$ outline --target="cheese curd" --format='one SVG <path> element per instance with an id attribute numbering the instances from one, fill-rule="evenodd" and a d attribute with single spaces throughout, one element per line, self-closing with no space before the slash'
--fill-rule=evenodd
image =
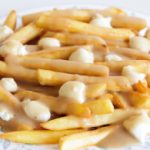
<path id="1" fill-rule="evenodd" d="M 21 45 L 23 44 L 19 42 L 14 40 L 10 40 L 6 42 L 0 47 L 0 54 L 3 58 L 4 57 L 8 55 L 24 55 L 28 54 L 27 50 L 26 50 L 25 46 Z"/>
<path id="2" fill-rule="evenodd" d="M 69 60 L 73 61 L 77 61 L 85 63 L 93 63 L 94 61 L 94 54 L 93 53 L 89 51 L 84 48 L 80 48 L 78 49 L 70 55 Z"/>
<path id="3" fill-rule="evenodd" d="M 45 105 L 38 101 L 33 101 L 29 99 L 25 99 L 22 103 L 23 104 L 23 108 L 28 117 L 30 117 L 30 118 L 40 122 L 45 122 L 49 120 L 51 116 L 51 113 L 49 108 Z"/>
<path id="4" fill-rule="evenodd" d="M 56 47 L 60 47 L 61 45 L 60 41 L 59 40 L 55 38 L 46 37 L 41 39 L 40 39 L 38 43 L 39 46 L 43 48 Z"/>
<path id="5" fill-rule="evenodd" d="M 150 119 L 146 113 L 142 113 L 144 114 L 140 114 L 138 115 L 132 116 L 128 119 L 124 121 L 123 125 L 135 138 L 141 142 L 145 142 L 146 137 L 150 132 Z"/>
<path id="6" fill-rule="evenodd" d="M 111 27 L 111 22 L 112 18 L 110 17 L 104 17 L 101 15 L 97 14 L 95 17 L 95 18 L 92 19 L 90 23 L 90 24 L 100 27 L 104 27 L 111 28 L 112 26 Z"/>
<path id="7" fill-rule="evenodd" d="M 129 65 L 124 67 L 123 66 L 122 75 L 127 77 L 131 83 L 131 84 L 135 84 L 139 82 L 139 81 L 144 82 L 145 82 L 145 77 L 147 76 L 143 73 L 137 72 L 135 68 L 132 66 Z"/>
<path id="8" fill-rule="evenodd" d="M 18 88 L 17 84 L 13 78 L 2 78 L 0 81 L 0 83 L 4 89 L 5 89 L 10 92 L 15 92 L 19 89 Z"/>
<path id="9" fill-rule="evenodd" d="M 7 121 L 11 120 L 14 116 L 13 114 L 9 109 L 2 105 L 0 105 L 0 118 L 5 121 Z"/>
<path id="10" fill-rule="evenodd" d="M 118 56 L 120 55 L 114 54 L 108 54 L 105 56 L 105 60 L 108 61 L 122 61 L 123 60 L 122 57 Z"/>
<path id="11" fill-rule="evenodd" d="M 13 33 L 13 30 L 7 26 L 5 25 L 0 25 L 0 42 L 2 42 L 3 41 Z"/>
<path id="12" fill-rule="evenodd" d="M 134 37 L 130 38 L 129 44 L 131 48 L 133 48 L 139 50 L 143 52 L 148 52 L 146 53 L 150 52 L 150 40 L 143 37 L 137 36 L 138 37 Z"/>
<path id="13" fill-rule="evenodd" d="M 80 103 L 84 103 L 85 101 L 85 95 L 86 85 L 84 83 L 77 81 L 69 81 L 67 82 L 60 87 L 59 94 L 60 97 L 70 98 L 70 100 L 72 100 L 74 102 Z"/>

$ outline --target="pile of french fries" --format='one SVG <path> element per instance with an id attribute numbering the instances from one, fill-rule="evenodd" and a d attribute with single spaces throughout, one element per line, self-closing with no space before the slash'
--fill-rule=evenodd
<path id="1" fill-rule="evenodd" d="M 0 74 L 1 78 L 6 77 L 13 77 L 19 86 L 18 92 L 11 93 L 0 85 L 0 98 L 1 102 L 8 106 L 15 113 L 15 117 L 9 121 L 0 120 L 0 126 L 6 130 L 4 134 L 0 134 L 0 138 L 15 142 L 31 144 L 59 144 L 60 150 L 76 150 L 90 146 L 98 143 L 109 135 L 128 118 L 133 115 L 139 114 L 144 110 L 147 112 L 150 108 L 150 70 L 150 54 L 130 47 L 129 42 L 130 37 L 137 35 L 139 31 L 148 26 L 144 19 L 130 16 L 123 10 L 116 8 L 107 8 L 102 10 L 94 9 L 57 9 L 30 14 L 22 16 L 22 26 L 16 29 L 17 19 L 16 11 L 11 11 L 3 24 L 15 31 L 10 36 L 1 43 L 2 45 L 11 40 L 17 41 L 21 43 L 26 47 L 28 54 L 23 56 L 19 56 L 8 55 L 0 59 Z M 38 122 L 28 117 L 24 112 L 22 108 L 22 101 L 27 98 L 33 100 L 37 100 L 48 106 L 51 111 L 53 117 L 49 120 L 45 122 Z M 78 81 L 83 82 L 86 86 L 86 92 L 85 96 L 86 100 L 84 103 L 76 103 L 70 100 L 69 101 L 59 96 L 58 92 L 61 86 L 68 81 Z M 146 83 L 139 82 L 133 85 L 127 77 L 121 74 L 123 67 L 131 65 L 146 75 Z M 73 61 L 69 60 L 70 55 L 80 48 L 84 48 L 94 53 L 94 63 L 88 63 Z M 111 24 L 113 28 L 101 27 L 95 26 L 89 23 L 96 14 L 112 18 Z M 41 48 L 38 44 L 39 40 L 46 37 L 55 38 L 60 41 L 61 45 L 60 47 Z M 114 60 L 106 61 L 105 56 L 113 53 L 118 55 L 123 59 L 118 62 Z"/>

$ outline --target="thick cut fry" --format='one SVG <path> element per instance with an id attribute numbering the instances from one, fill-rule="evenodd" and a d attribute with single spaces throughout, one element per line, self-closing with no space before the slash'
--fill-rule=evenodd
<path id="1" fill-rule="evenodd" d="M 57 17 L 55 18 L 60 17 L 70 18 L 72 19 L 81 21 L 85 22 L 89 22 L 96 13 L 99 13 L 103 15 L 104 16 L 112 16 L 120 14 L 124 14 L 125 16 L 125 12 L 122 10 L 118 8 L 112 7 L 111 8 L 107 8 L 103 10 L 99 10 L 93 9 L 94 10 L 88 9 L 81 9 L 75 10 L 77 9 L 72 9 L 56 10 L 56 9 L 48 11 L 38 12 L 30 14 L 25 15 L 22 17 L 22 21 L 23 25 L 26 25 L 32 22 L 40 16 L 40 15 L 45 14 L 50 16 L 51 17 Z"/>
<path id="2" fill-rule="evenodd" d="M 114 111 L 114 107 L 112 103 L 112 102 L 109 97 L 104 96 L 103 98 L 103 96 L 98 99 L 87 102 L 84 104 L 86 106 L 90 109 L 92 114 L 105 114 L 112 113 Z"/>
<path id="3" fill-rule="evenodd" d="M 7 104 L 8 105 L 13 107 L 16 108 L 20 107 L 20 103 L 18 99 L 6 90 L 2 87 L 0 85 L 0 101 L 1 101 Z"/>
<path id="4" fill-rule="evenodd" d="M 62 137 L 60 140 L 59 147 L 60 145 L 60 150 L 76 150 L 87 147 L 93 145 L 97 144 L 99 142 L 105 138 L 112 132 L 113 132 L 116 127 L 117 126 L 107 126 L 109 127 L 105 127 L 97 129 L 92 131 L 88 131 L 80 133 L 73 134 L 65 137 Z"/>
<path id="5" fill-rule="evenodd" d="M 37 27 L 33 22 L 32 24 L 30 24 L 21 28 L 10 36 L 7 40 L 16 40 L 24 44 L 35 38 L 40 35 L 43 31 L 42 29 Z"/>
<path id="6" fill-rule="evenodd" d="M 57 97 L 51 96 L 47 96 L 43 94 L 31 91 L 23 90 L 20 91 L 15 94 L 16 98 L 17 97 L 21 100 L 23 100 L 25 98 L 29 98 L 34 100 L 38 100 L 45 103 L 52 111 L 57 113 L 60 114 L 69 114 L 76 115 L 82 117 L 90 117 L 91 113 L 90 109 L 86 106 L 85 106 L 82 104 L 78 104 L 65 101 L 62 99 Z"/>
<path id="7" fill-rule="evenodd" d="M 78 133 L 85 131 L 86 130 L 72 130 L 56 131 L 40 130 L 37 130 L 33 131 L 20 131 L 4 133 L 0 135 L 0 138 L 3 139 L 8 140 L 19 143 L 30 144 L 56 144 L 58 143 L 60 138 L 65 136 L 73 134 Z"/>
<path id="8" fill-rule="evenodd" d="M 113 27 L 120 28 L 128 28 L 132 30 L 136 30 L 139 31 L 143 29 L 147 26 L 147 24 L 146 20 L 145 20 L 141 18 L 128 16 L 122 15 L 117 15 L 112 18 L 112 22 L 111 23 Z"/>
<path id="9" fill-rule="evenodd" d="M 101 126 L 105 125 L 118 123 L 123 121 L 132 115 L 140 113 L 142 111 L 139 109 L 129 109 L 125 110 L 121 109 L 115 109 L 113 113 L 109 114 L 101 115 L 94 115 L 89 118 L 81 118 L 73 116 L 69 116 L 63 117 L 48 121 L 49 122 L 43 123 L 42 122 L 41 126 L 46 129 L 55 130 L 73 129 L 76 128 L 87 128 Z"/>
<path id="10" fill-rule="evenodd" d="M 13 30 L 17 29 L 16 28 L 17 19 L 17 15 L 15 10 L 12 10 L 8 15 L 4 23 L 4 25 L 6 25 Z"/>
<path id="11" fill-rule="evenodd" d="M 139 108 L 150 109 L 150 95 L 147 93 L 131 92 L 133 93 L 131 93 L 127 96 L 129 96 L 129 102 L 130 102 L 132 106 Z"/>
<path id="12" fill-rule="evenodd" d="M 49 17 L 54 17 L 58 18 L 56 17 L 69 18 L 75 20 L 77 20 L 85 22 L 89 22 L 92 18 L 92 13 L 88 11 L 77 9 L 79 10 L 75 9 L 71 9 L 57 10 L 56 9 L 54 10 L 48 11 L 35 13 L 26 15 L 22 17 L 23 26 L 24 25 L 26 25 L 30 23 L 36 19 L 37 19 L 41 16 L 40 15 L 44 14 L 48 16 Z"/>
<path id="13" fill-rule="evenodd" d="M 92 35 L 96 35 L 101 37 L 105 39 L 117 39 L 124 40 L 129 39 L 130 36 L 134 34 L 131 30 L 125 29 L 115 29 L 111 28 L 99 27 L 78 21 L 73 20 L 64 18 L 59 18 L 49 17 L 45 15 L 42 15 L 36 22 L 37 26 L 39 26 L 39 27 L 53 31 L 66 31 L 76 33 L 83 33 Z"/>
<path id="14" fill-rule="evenodd" d="M 15 78 L 17 80 L 26 81 L 32 83 L 38 83 L 37 78 L 36 71 L 31 69 L 24 68 L 20 66 L 10 65 L 8 65 L 4 62 L 0 61 L 0 76 L 11 77 Z"/>
<path id="15" fill-rule="evenodd" d="M 107 90 L 114 91 L 130 91 L 132 89 L 131 85 L 129 81 L 126 77 L 120 76 L 116 76 L 102 77 L 98 77 L 88 76 L 78 75 L 63 73 L 57 72 L 46 70 L 39 69 L 37 73 L 38 75 L 38 80 L 41 85 L 49 85 L 53 86 L 60 85 L 68 81 L 77 80 L 86 83 L 97 83 L 106 84 L 107 86 Z"/>
<path id="16" fill-rule="evenodd" d="M 116 53 L 132 58 L 132 59 L 145 60 L 150 60 L 150 54 L 149 53 L 140 51 L 135 49 L 127 48 L 117 48 L 111 47 L 109 48 L 110 52 L 112 52 Z"/>
<path id="17" fill-rule="evenodd" d="M 108 46 L 113 47 L 124 47 L 128 48 L 129 47 L 129 43 L 127 39 L 127 41 L 121 40 L 115 40 L 111 39 L 113 40 L 105 40 Z"/>
<path id="18" fill-rule="evenodd" d="M 129 65 L 133 66 L 140 72 L 147 73 L 145 74 L 150 73 L 150 68 L 149 70 L 150 66 L 150 62 L 146 60 L 133 60 L 135 61 L 131 60 L 122 60 L 121 62 L 120 60 L 118 64 L 118 61 L 112 61 L 100 62 L 96 62 L 96 64 L 104 65 L 108 66 L 111 72 L 121 73 L 124 66 L 128 66 Z"/>
<path id="19" fill-rule="evenodd" d="M 29 53 L 36 52 L 40 50 L 40 47 L 37 45 L 25 45 L 25 47 Z"/>
<path id="20" fill-rule="evenodd" d="M 133 85 L 133 89 L 137 91 L 142 93 L 146 93 L 148 90 L 148 86 L 146 81 L 145 83 L 140 81 L 139 82 Z"/>
<path id="21" fill-rule="evenodd" d="M 107 90 L 107 86 L 104 82 L 104 84 L 91 84 L 87 86 L 86 91 L 86 97 L 90 99 L 91 98 L 96 98 L 103 94 L 105 94 L 103 93 Z"/>
<path id="22" fill-rule="evenodd" d="M 57 59 L 68 59 L 71 54 L 79 48 L 83 47 L 84 48 L 90 51 L 92 48 L 91 46 L 67 46 L 67 47 L 51 48 L 47 50 L 43 50 L 38 52 L 34 52 L 25 56 L 22 57 L 28 57 L 26 58 L 31 57 L 40 57 L 44 58 Z"/>
<path id="23" fill-rule="evenodd" d="M 119 94 L 121 93 L 113 92 L 112 94 L 113 96 L 113 100 L 112 98 L 113 105 L 117 107 L 118 108 L 126 109 L 129 108 L 129 105 L 126 100 L 123 96 L 124 95 Z"/>
<path id="24" fill-rule="evenodd" d="M 74 34 L 63 32 L 65 33 L 54 33 L 48 32 L 43 36 L 48 37 L 53 37 L 59 39 L 61 42 L 61 44 L 66 45 L 94 45 L 95 48 L 100 48 L 102 50 L 107 50 L 107 45 L 105 41 L 106 40 L 104 40 L 101 38 L 97 36 L 92 35 L 80 34 Z"/>
<path id="25" fill-rule="evenodd" d="M 33 69 L 43 69 L 56 71 L 61 72 L 63 72 L 75 74 L 80 74 L 92 76 L 108 76 L 109 74 L 109 68 L 105 66 L 101 65 L 91 64 L 84 63 L 72 61 L 63 60 L 59 60 L 42 58 L 28 58 L 18 57 L 17 59 L 19 63 L 25 67 Z"/>

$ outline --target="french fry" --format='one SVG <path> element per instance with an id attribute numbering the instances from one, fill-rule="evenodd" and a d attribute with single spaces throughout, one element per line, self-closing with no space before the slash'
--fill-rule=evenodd
<path id="1" fill-rule="evenodd" d="M 99 142 L 103 139 L 107 137 L 116 127 L 117 126 L 110 126 L 101 128 L 91 131 L 86 131 L 81 133 L 77 133 L 67 136 L 61 138 L 60 141 L 59 145 L 60 149 L 61 150 L 75 150 L 87 147 L 93 145 L 97 144 Z M 71 144 L 72 142 L 73 144 L 73 145 Z M 96 140 L 93 140 L 94 139 Z"/>
<path id="2" fill-rule="evenodd" d="M 110 52 L 118 53 L 119 54 L 129 57 L 133 59 L 144 60 L 150 60 L 150 54 L 145 52 L 140 51 L 135 49 L 127 48 L 119 48 L 109 47 Z"/>
<path id="3" fill-rule="evenodd" d="M 77 20 L 85 22 L 89 22 L 92 18 L 92 13 L 88 11 L 82 10 L 71 9 L 57 10 L 56 9 L 54 10 L 48 11 L 35 13 L 26 15 L 22 17 L 22 21 L 23 25 L 26 25 L 30 23 L 36 19 L 37 19 L 43 14 L 47 15 L 49 17 L 56 17 L 69 18 L 75 20 Z"/>
<path id="4" fill-rule="evenodd" d="M 33 69 L 44 69 L 56 71 L 61 72 L 63 72 L 75 74 L 80 74 L 92 76 L 108 76 L 109 74 L 109 68 L 105 66 L 102 65 L 90 64 L 78 62 L 65 60 L 60 60 L 41 58 L 28 58 L 18 57 L 16 58 L 19 63 L 25 67 Z"/>
<path id="5" fill-rule="evenodd" d="M 78 133 L 85 131 L 86 130 L 71 130 L 57 131 L 41 130 L 37 130 L 33 131 L 17 131 L 5 133 L 1 134 L 0 137 L 2 139 L 9 140 L 13 142 L 28 144 L 56 144 L 58 143 L 60 138 L 65 136 L 73 134 Z"/>
<path id="6" fill-rule="evenodd" d="M 87 46 L 83 45 L 85 46 L 70 46 L 64 47 L 54 48 L 50 48 L 47 50 L 43 50 L 38 52 L 34 52 L 25 56 L 21 56 L 26 58 L 31 57 L 40 57 L 44 58 L 57 59 L 68 59 L 71 54 L 79 48 L 83 47 L 84 48 L 85 48 L 90 51 L 92 48 L 91 46 Z"/>
<path id="7" fill-rule="evenodd" d="M 139 109 L 129 109 L 125 110 L 121 109 L 115 109 L 113 113 L 109 114 L 99 115 L 93 115 L 89 118 L 81 118 L 73 116 L 68 116 L 62 117 L 55 119 L 49 121 L 44 123 L 41 123 L 41 126 L 46 129 L 55 130 L 76 129 L 74 128 L 85 128 L 96 127 L 111 124 L 115 124 L 123 121 L 132 115 L 140 113 L 142 111 Z"/>
<path id="8" fill-rule="evenodd" d="M 140 72 L 142 72 L 148 74 L 150 72 L 149 67 L 150 69 L 150 62 L 146 60 L 133 60 L 135 61 L 131 60 L 122 60 L 121 62 L 120 60 L 118 64 L 118 61 L 112 61 L 100 62 L 96 62 L 96 64 L 104 65 L 108 66 L 111 72 L 121 73 L 124 66 L 128 66 L 129 65 L 133 66 Z"/>
<path id="9" fill-rule="evenodd" d="M 52 37 L 56 38 L 61 41 L 61 44 L 66 45 L 94 45 L 95 48 L 100 48 L 102 50 L 106 51 L 107 49 L 107 43 L 101 38 L 97 36 L 92 35 L 80 34 L 73 34 L 64 32 L 62 33 L 54 33 L 48 32 L 43 36 L 46 37 Z"/>
<path id="10" fill-rule="evenodd" d="M 96 10 L 92 9 L 94 10 L 88 9 L 77 9 L 79 10 L 73 9 L 66 9 L 62 10 L 58 9 L 40 12 L 38 12 L 30 14 L 25 15 L 22 17 L 22 21 L 23 25 L 26 25 L 32 22 L 39 17 L 41 16 L 39 15 L 45 14 L 51 17 L 61 17 L 70 18 L 76 20 L 82 21 L 85 22 L 89 22 L 96 13 L 99 13 L 103 15 L 104 16 L 111 16 L 113 17 L 114 15 L 123 14 L 125 15 L 126 13 L 122 10 L 118 8 L 112 7 L 111 8 L 107 8 L 102 10 Z"/>
<path id="11" fill-rule="evenodd" d="M 57 113 L 60 114 L 69 114 L 76 115 L 80 117 L 90 117 L 91 113 L 90 109 L 86 106 L 85 106 L 82 104 L 78 104 L 70 102 L 64 101 L 64 100 L 57 97 L 51 96 L 47 96 L 43 94 L 31 91 L 23 90 L 20 91 L 15 94 L 16 98 L 17 97 L 21 100 L 25 98 L 29 98 L 34 100 L 38 100 L 45 103 L 52 111 Z"/>
<path id="12" fill-rule="evenodd" d="M 16 40 L 24 44 L 35 38 L 40 35 L 43 31 L 42 29 L 37 27 L 34 23 L 32 23 L 28 25 L 21 28 L 10 36 L 7 40 Z"/>
<path id="13" fill-rule="evenodd" d="M 17 15 L 15 10 L 14 10 L 10 11 L 10 12 L 7 17 L 4 23 L 4 25 L 6 25 L 13 30 L 17 29 L 16 28 L 17 19 Z"/>
<path id="14" fill-rule="evenodd" d="M 129 108 L 129 105 L 125 98 L 123 97 L 124 96 L 119 93 L 115 92 L 112 93 L 113 97 L 112 102 L 114 106 L 117 106 L 115 107 L 125 109 Z"/>
<path id="15" fill-rule="evenodd" d="M 114 91 L 130 91 L 132 89 L 131 85 L 129 81 L 126 77 L 121 76 L 117 76 L 101 77 L 86 76 L 78 75 L 69 74 L 65 73 L 55 72 L 54 71 L 38 69 L 37 74 L 39 83 L 42 85 L 49 85 L 53 86 L 60 85 L 68 81 L 75 80 L 81 81 L 86 83 L 88 84 L 93 83 L 97 83 L 106 84 L 107 86 L 107 90 Z"/>
<path id="16" fill-rule="evenodd" d="M 36 22 L 37 26 L 39 26 L 39 27 L 53 31 L 68 31 L 74 33 L 83 33 L 92 35 L 96 35 L 101 37 L 105 39 L 118 39 L 125 40 L 129 39 L 130 36 L 134 34 L 131 30 L 125 29 L 117 29 L 101 27 L 94 26 L 87 23 L 85 23 L 78 21 L 73 20 L 64 18 L 57 18 L 57 19 L 54 17 L 49 17 L 45 15 L 42 15 Z"/>
<path id="17" fill-rule="evenodd" d="M 105 40 L 108 46 L 113 47 L 124 47 L 128 48 L 129 47 L 129 43 L 127 39 L 127 41 L 121 40 L 115 40 L 111 39 L 113 40 Z"/>
<path id="18" fill-rule="evenodd" d="M 147 24 L 146 20 L 145 20 L 141 18 L 128 16 L 122 15 L 117 15 L 112 17 L 112 21 L 111 23 L 113 27 L 120 28 L 130 28 L 128 29 L 139 31 L 143 29 L 147 26 Z"/>
<path id="19" fill-rule="evenodd" d="M 107 90 L 107 86 L 104 82 L 104 84 L 89 84 L 86 89 L 86 97 L 90 99 L 96 98 L 103 94 L 105 94 L 103 93 Z"/>
<path id="20" fill-rule="evenodd" d="M 139 81 L 139 82 L 133 85 L 133 89 L 137 91 L 142 93 L 146 93 L 148 91 L 148 87 L 147 82 L 143 82 Z"/>
<path id="21" fill-rule="evenodd" d="M 106 114 L 114 112 L 114 107 L 110 98 L 105 95 L 103 96 L 102 96 L 99 98 L 95 100 L 91 100 L 91 101 L 85 103 L 84 105 L 88 107 L 91 111 L 92 114 Z"/>
<path id="22" fill-rule="evenodd" d="M 128 96 L 129 98 L 129 102 L 130 102 L 132 106 L 139 108 L 149 109 L 150 107 L 150 95 L 147 93 L 132 92 L 132 94 L 131 92 Z"/>

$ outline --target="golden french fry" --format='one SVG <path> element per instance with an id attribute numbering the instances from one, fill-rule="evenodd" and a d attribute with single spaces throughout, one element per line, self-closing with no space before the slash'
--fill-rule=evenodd
<path id="1" fill-rule="evenodd" d="M 58 143 L 60 138 L 65 136 L 73 134 L 78 133 L 85 131 L 86 130 L 69 130 L 57 131 L 41 130 L 37 130 L 33 131 L 17 131 L 11 132 L 0 134 L 0 138 L 3 139 L 8 140 L 19 143 L 32 144 L 56 144 Z"/>
<path id="2" fill-rule="evenodd" d="M 142 111 L 139 109 L 134 109 L 130 108 L 132 109 L 125 109 L 127 110 L 119 109 L 115 109 L 113 113 L 109 114 L 99 115 L 93 115 L 89 118 L 81 118 L 73 116 L 68 116 L 62 117 L 55 119 L 49 121 L 41 124 L 42 127 L 46 129 L 55 130 L 73 129 L 76 128 L 85 128 L 96 127 L 111 124 L 115 124 L 123 121 L 132 115 L 140 113 Z"/>
<path id="3" fill-rule="evenodd" d="M 81 133 L 77 133 L 67 136 L 61 138 L 60 141 L 59 145 L 60 149 L 61 150 L 75 150 L 87 147 L 93 145 L 97 144 L 99 142 L 103 139 L 107 137 L 117 126 L 110 126 L 101 128 L 91 131 L 86 131 Z M 73 145 L 71 144 L 72 142 L 73 144 Z M 93 140 L 94 139 L 96 140 Z"/>
<path id="4" fill-rule="evenodd" d="M 61 72 L 63 72 L 75 74 L 80 74 L 92 76 L 108 76 L 109 74 L 109 68 L 105 66 L 102 65 L 90 64 L 78 62 L 65 60 L 60 60 L 41 58 L 29 58 L 17 57 L 16 59 L 18 60 L 19 64 L 23 65 L 25 67 L 33 69 L 44 69 L 56 71 Z"/>
<path id="5" fill-rule="evenodd" d="M 29 98 L 34 100 L 38 100 L 45 103 L 52 111 L 57 113 L 60 114 L 69 114 L 76 115 L 80 117 L 89 117 L 91 116 L 91 112 L 89 108 L 88 107 L 83 105 L 84 104 L 78 104 L 70 102 L 64 101 L 61 97 L 61 99 L 57 97 L 51 96 L 47 96 L 43 94 L 31 91 L 23 90 L 20 91 L 15 94 L 16 98 L 17 97 L 21 100 L 25 98 Z"/>
<path id="6" fill-rule="evenodd" d="M 92 47 L 91 46 L 87 46 L 83 45 L 84 46 L 72 46 L 62 47 L 54 48 L 50 48 L 47 50 L 43 50 L 38 52 L 34 52 L 25 56 L 22 56 L 26 58 L 27 56 L 27 58 L 30 57 L 40 57 L 44 58 L 57 59 L 68 59 L 71 54 L 79 48 L 83 47 L 84 48 L 85 48 L 90 51 L 91 51 Z"/>
<path id="7" fill-rule="evenodd" d="M 124 95 L 119 94 L 121 93 L 114 92 L 112 93 L 113 97 L 112 102 L 114 106 L 117 106 L 115 107 L 125 109 L 129 108 L 129 105 L 126 100 L 123 96 Z"/>
<path id="8" fill-rule="evenodd" d="M 101 97 L 95 100 L 91 100 L 91 101 L 85 103 L 84 105 L 88 107 L 91 111 L 92 114 L 106 114 L 114 112 L 114 107 L 110 98 L 104 95 L 104 96 Z"/>
<path id="9" fill-rule="evenodd" d="M 15 10 L 14 10 L 10 11 L 10 12 L 7 17 L 4 23 L 4 25 L 6 25 L 13 30 L 17 29 L 16 28 L 17 19 L 17 15 Z"/>
<path id="10" fill-rule="evenodd" d="M 88 84 L 93 83 L 97 83 L 106 84 L 107 86 L 107 90 L 112 91 L 130 91 L 132 89 L 131 85 L 129 81 L 126 77 L 121 76 L 117 76 L 101 77 L 86 76 L 80 75 L 76 75 L 64 73 L 56 72 L 48 70 L 46 70 L 38 69 L 37 74 L 38 78 L 38 82 L 42 85 L 49 85 L 53 86 L 60 85 L 68 81 L 75 80 L 76 80 L 87 83 Z"/>
<path id="11" fill-rule="evenodd" d="M 75 33 L 83 33 L 92 35 L 96 35 L 101 37 L 105 39 L 117 39 L 124 40 L 129 39 L 130 36 L 134 34 L 131 30 L 125 29 L 115 29 L 111 28 L 99 27 L 78 21 L 73 20 L 65 18 L 61 18 L 49 17 L 45 15 L 42 15 L 36 22 L 37 26 L 39 26 L 39 27 L 53 31 L 67 31 Z"/>
<path id="12" fill-rule="evenodd" d="M 16 40 L 24 44 L 35 38 L 40 35 L 43 31 L 42 29 L 37 27 L 34 23 L 32 23 L 28 25 L 21 28 L 10 36 L 7 40 Z"/>
<path id="13" fill-rule="evenodd" d="M 120 60 L 118 64 L 118 61 L 112 61 L 100 62 L 96 62 L 96 64 L 104 65 L 108 66 L 111 72 L 121 73 L 124 66 L 128 66 L 129 65 L 133 66 L 140 72 L 147 73 L 145 74 L 150 73 L 150 68 L 149 70 L 150 66 L 150 62 L 146 60 L 133 60 L 135 61 L 131 60 L 122 60 L 121 62 Z"/>
<path id="14" fill-rule="evenodd" d="M 117 15 L 113 17 L 112 16 L 112 21 L 111 23 L 113 27 L 120 28 L 130 28 L 128 29 L 139 31 L 143 29 L 147 26 L 147 24 L 146 20 L 145 20 L 141 18 L 128 16 L 122 15 Z"/>
<path id="15" fill-rule="evenodd" d="M 60 9 L 58 10 L 54 9 L 54 10 L 42 12 L 35 13 L 26 15 L 25 14 L 22 18 L 23 25 L 26 25 L 30 23 L 39 17 L 43 14 L 47 15 L 49 17 L 54 17 L 69 18 L 75 20 L 77 20 L 85 22 L 89 22 L 92 18 L 92 13 L 88 11 L 77 9 L 79 10 L 75 9 L 68 9 L 60 10 Z"/>
<path id="16" fill-rule="evenodd" d="M 148 90 L 147 82 L 144 83 L 144 82 L 139 81 L 139 82 L 133 85 L 133 89 L 137 91 L 142 93 L 146 93 Z"/>
<path id="17" fill-rule="evenodd" d="M 129 47 L 129 43 L 127 39 L 126 41 L 124 40 L 115 40 L 111 39 L 113 40 L 105 40 L 108 46 L 113 47 L 124 47 L 128 48 Z"/>
<path id="18" fill-rule="evenodd" d="M 103 94 L 105 94 L 103 93 L 107 90 L 107 86 L 104 82 L 104 84 L 89 84 L 86 89 L 86 97 L 90 99 L 91 98 L 96 98 Z"/>
<path id="19" fill-rule="evenodd" d="M 52 37 L 56 38 L 61 41 L 61 44 L 66 45 L 94 45 L 95 48 L 100 48 L 101 50 L 105 50 L 106 52 L 107 48 L 107 45 L 105 41 L 106 40 L 104 40 L 101 38 L 97 36 L 91 35 L 81 34 L 75 33 L 77 34 L 65 33 L 67 32 L 60 33 L 62 32 L 58 33 L 54 33 L 48 32 L 43 36 L 46 37 Z"/>
<path id="20" fill-rule="evenodd" d="M 119 54 L 129 57 L 133 59 L 144 60 L 150 60 L 150 54 L 149 53 L 140 51 L 135 49 L 129 48 L 124 48 L 120 47 L 120 48 L 109 47 L 110 52 L 118 53 Z"/>
<path id="21" fill-rule="evenodd" d="M 137 92 L 133 92 L 128 95 L 129 99 L 129 103 L 130 102 L 132 106 L 139 108 L 149 109 L 150 107 L 150 97 L 149 93 L 141 93 Z"/>

